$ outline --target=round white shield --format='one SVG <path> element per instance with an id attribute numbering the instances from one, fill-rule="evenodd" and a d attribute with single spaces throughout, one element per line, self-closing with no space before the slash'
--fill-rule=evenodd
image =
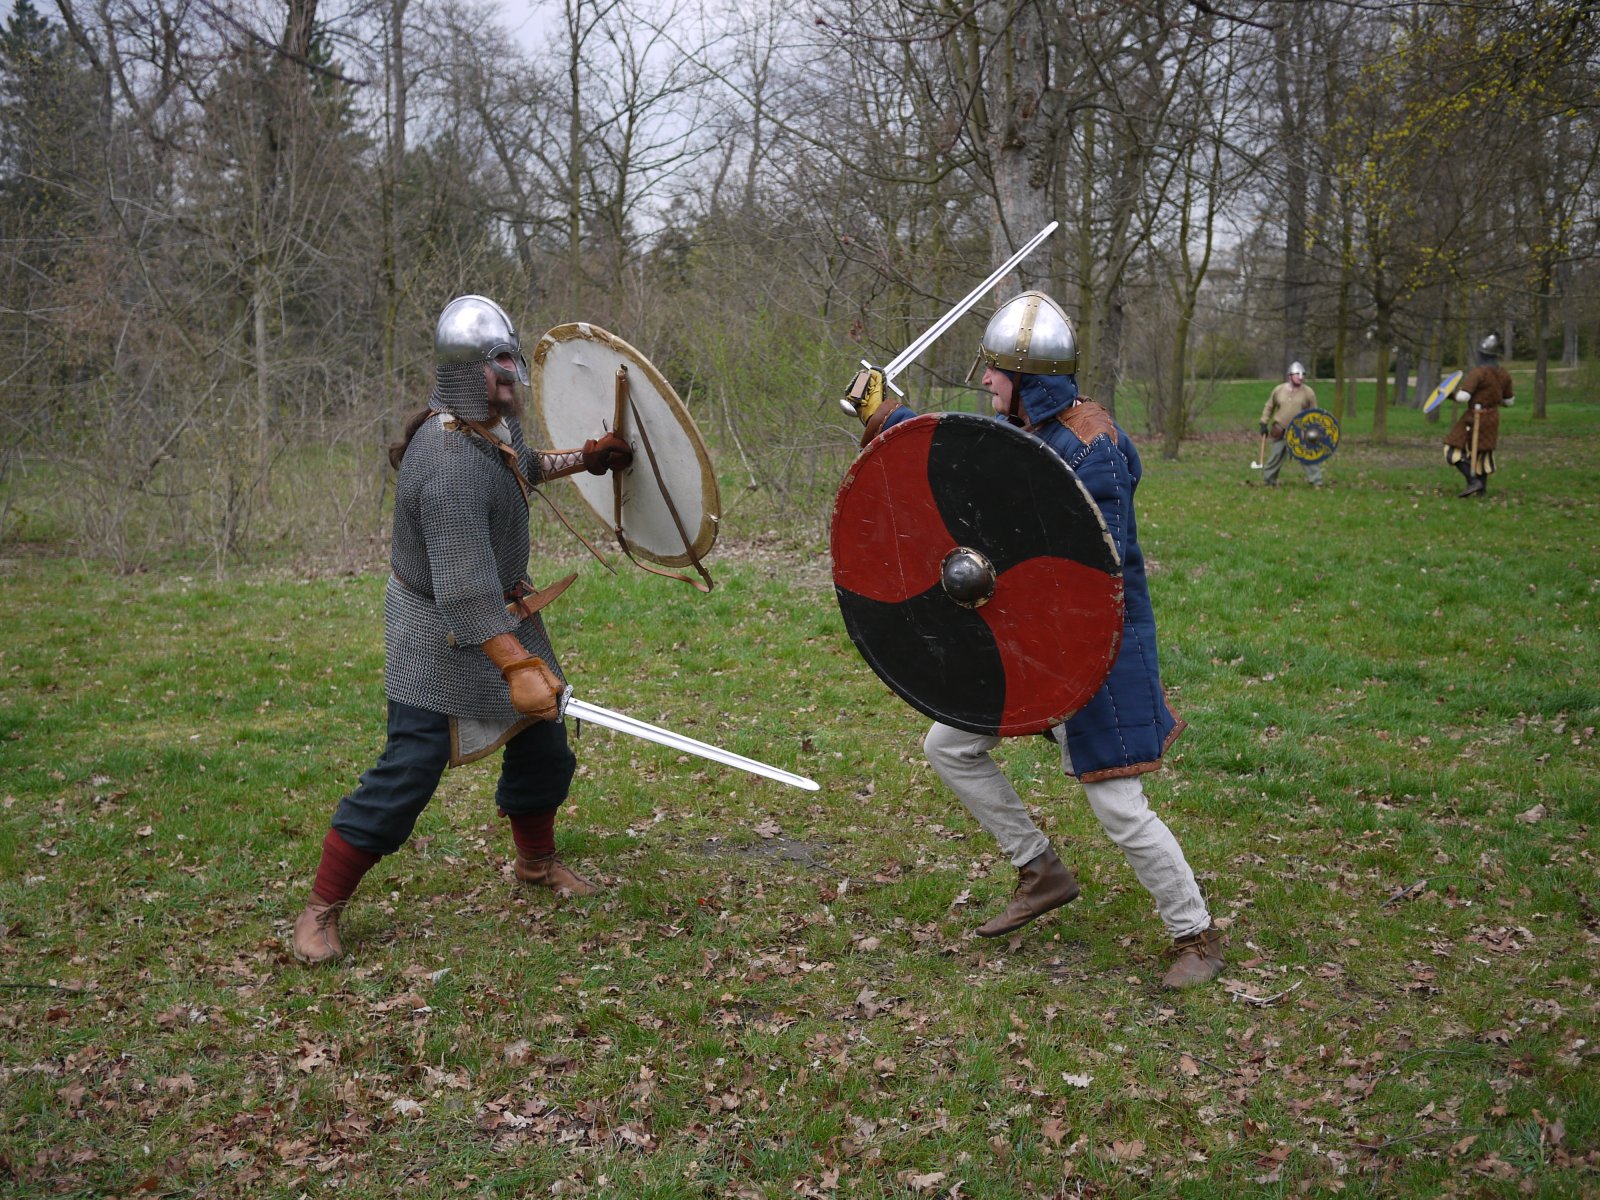
<path id="1" fill-rule="evenodd" d="M 533 352 L 532 396 L 551 449 L 571 449 L 612 428 L 634 449 L 633 463 L 626 471 L 601 477 L 582 472 L 570 477 L 587 505 L 614 532 L 628 553 L 668 567 L 696 564 L 714 545 L 720 519 L 720 499 L 711 460 L 691 415 L 670 384 L 644 355 L 620 338 L 593 324 L 573 321 L 545 332 Z"/>

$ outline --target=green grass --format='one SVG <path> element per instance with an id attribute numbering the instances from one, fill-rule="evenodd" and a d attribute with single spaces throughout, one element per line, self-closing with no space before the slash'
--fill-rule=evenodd
<path id="1" fill-rule="evenodd" d="M 83 1196 L 878 1196 L 1589 1195 L 1600 1191 L 1600 844 L 1600 620 L 1600 404 L 1566 391 L 1542 424 L 1513 408 L 1488 500 L 1468 505 L 1421 415 L 1395 410 L 1387 444 L 1371 445 L 1362 408 L 1317 492 L 1290 465 L 1273 493 L 1251 485 L 1261 382 L 1232 388 L 1175 464 L 1149 446 L 1139 508 L 1172 703 L 1192 724 L 1148 790 L 1179 836 L 1232 940 L 1223 980 L 1182 996 L 1158 989 L 1165 938 L 1144 894 L 1040 739 L 1008 743 L 1002 762 L 1086 883 L 1083 899 L 999 946 L 968 933 L 1007 898 L 1015 874 L 920 759 L 923 720 L 879 685 L 845 638 L 814 532 L 786 552 L 751 547 L 730 521 L 709 597 L 630 570 L 613 579 L 563 549 L 537 575 L 583 570 L 549 620 L 579 695 L 817 778 L 810 796 L 589 727 L 558 837 L 564 855 L 607 885 L 602 898 L 569 904 L 515 888 L 488 763 L 451 772 L 408 846 L 369 875 L 343 925 L 351 959 L 333 970 L 302 969 L 283 951 L 333 805 L 381 747 L 381 573 L 110 576 L 72 559 L 7 547 L 0 587 L 0 1194 Z"/>

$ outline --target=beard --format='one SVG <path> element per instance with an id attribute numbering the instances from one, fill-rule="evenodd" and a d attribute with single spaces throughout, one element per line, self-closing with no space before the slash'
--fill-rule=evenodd
<path id="1" fill-rule="evenodd" d="M 502 399 L 500 395 L 500 389 L 496 388 L 490 394 L 488 398 L 489 411 L 492 419 L 496 420 L 516 418 L 520 420 L 521 406 L 516 397 L 514 389 L 510 392 L 508 398 Z"/>

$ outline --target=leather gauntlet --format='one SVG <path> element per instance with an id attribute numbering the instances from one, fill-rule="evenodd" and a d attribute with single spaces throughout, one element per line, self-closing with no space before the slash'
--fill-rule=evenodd
<path id="1" fill-rule="evenodd" d="M 530 655 L 514 635 L 507 633 L 495 636 L 480 647 L 485 654 L 499 669 L 508 686 L 511 704 L 517 712 L 543 720 L 559 719 L 559 697 L 563 688 L 560 680 L 542 658 Z"/>
<path id="2" fill-rule="evenodd" d="M 586 440 L 582 449 L 584 469 L 592 475 L 603 475 L 611 471 L 623 470 L 631 465 L 633 458 L 632 448 L 614 432 L 606 432 L 602 438 Z"/>
<path id="3" fill-rule="evenodd" d="M 865 368 L 855 375 L 846 391 L 845 400 L 865 426 L 877 412 L 884 401 L 885 380 L 881 370 L 874 368 Z"/>

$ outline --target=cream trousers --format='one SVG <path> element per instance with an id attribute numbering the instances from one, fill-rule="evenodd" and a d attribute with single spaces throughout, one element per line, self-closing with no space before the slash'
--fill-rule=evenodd
<path id="1" fill-rule="evenodd" d="M 1212 921 L 1197 882 L 1173 833 L 1149 807 L 1139 776 L 1084 783 L 1085 794 L 1106 835 L 1119 847 L 1142 885 L 1152 896 L 1164 924 L 1175 940 L 1206 929 Z M 975 820 L 995 838 L 1014 866 L 1022 867 L 1049 847 L 1049 841 L 1034 823 L 1020 797 L 992 759 L 990 752 L 1000 743 L 999 737 L 972 733 L 936 722 L 923 740 L 924 751 L 935 772 L 952 789 Z M 1063 767 L 1069 766 L 1063 744 Z"/>

